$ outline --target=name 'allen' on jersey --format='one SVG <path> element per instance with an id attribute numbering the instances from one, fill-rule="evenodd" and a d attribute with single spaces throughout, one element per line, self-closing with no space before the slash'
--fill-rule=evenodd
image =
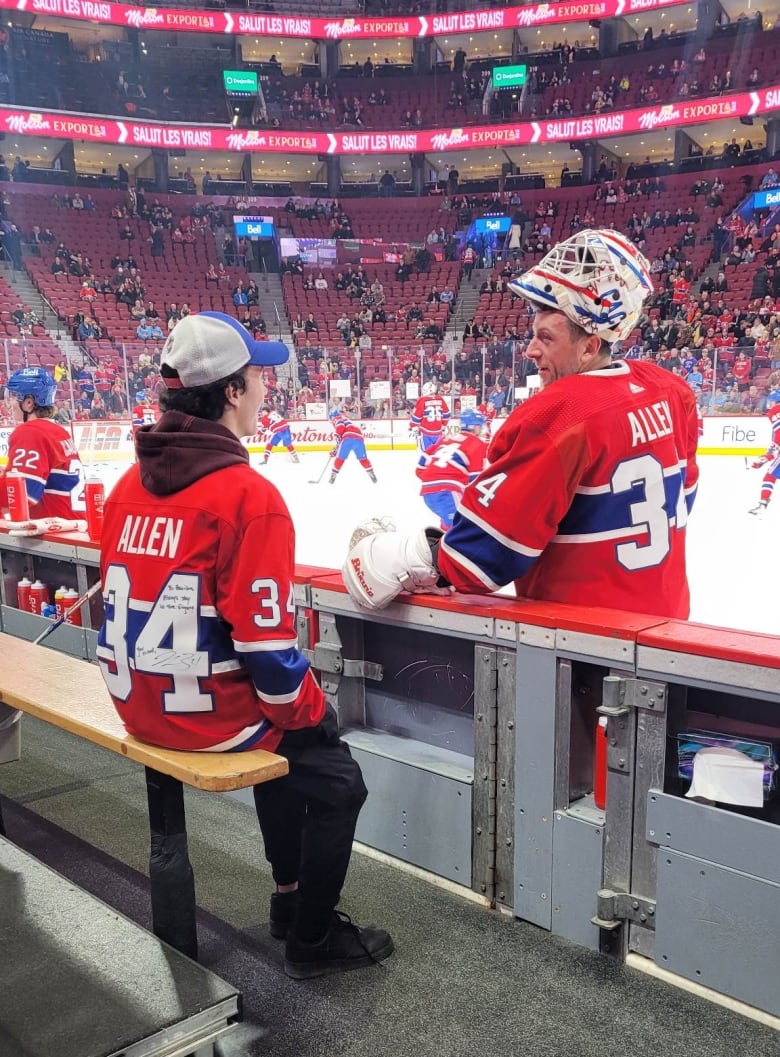
<path id="1" fill-rule="evenodd" d="M 518 596 L 683 618 L 690 612 L 685 565 L 685 528 L 698 481 L 696 454 L 698 427 L 695 396 L 683 380 L 642 361 L 620 361 L 605 369 L 559 379 L 515 411 L 490 445 L 487 468 L 465 491 L 452 527 L 443 539 L 437 560 L 440 573 L 460 591 L 485 593 L 514 580 Z"/>

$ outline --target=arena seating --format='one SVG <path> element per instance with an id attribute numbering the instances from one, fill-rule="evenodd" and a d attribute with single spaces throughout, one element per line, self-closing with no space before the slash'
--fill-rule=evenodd
<path id="1" fill-rule="evenodd" d="M 165 257 L 153 257 L 149 241 L 149 224 L 139 219 L 115 220 L 109 216 L 110 206 L 124 200 L 120 194 L 96 194 L 99 208 L 90 213 L 59 207 L 47 196 L 19 194 L 14 195 L 14 217 L 26 233 L 35 224 L 48 229 L 71 251 L 85 253 L 91 260 L 94 278 L 100 280 L 112 274 L 111 260 L 116 254 L 125 257 L 130 254 L 137 260 L 145 291 L 144 302 L 153 301 L 161 315 L 170 303 L 187 303 L 192 311 L 211 309 L 233 313 L 232 290 L 237 281 L 249 279 L 244 268 L 227 268 L 229 279 L 219 287 L 205 280 L 208 265 L 217 263 L 216 247 L 209 228 L 197 229 L 195 243 L 175 243 L 167 237 Z M 83 312 L 93 316 L 101 326 L 107 338 L 117 342 L 136 340 L 136 325 L 129 317 L 128 307 L 109 295 L 99 294 L 93 302 L 80 302 L 79 295 L 82 280 L 76 276 L 50 273 L 56 244 L 42 248 L 42 256 L 25 258 L 26 267 L 36 286 L 62 319 L 72 325 L 75 313 Z M 130 242 L 119 238 L 119 232 L 128 225 L 135 236 Z M 177 222 L 184 213 L 182 199 L 168 197 L 178 207 Z M 186 199 L 186 212 L 192 207 L 192 200 Z"/>
<path id="2" fill-rule="evenodd" d="M 98 63 L 86 61 L 76 47 L 26 42 L 24 47 L 12 45 L 15 68 L 13 101 L 21 105 L 165 120 L 225 123 L 226 101 L 218 72 L 204 67 L 202 50 L 178 46 L 175 57 L 151 43 L 149 52 L 141 64 L 127 56 Z M 671 35 L 653 47 L 602 59 L 590 49 L 575 51 L 573 61 L 565 66 L 567 82 L 528 91 L 523 101 L 522 117 L 529 118 L 559 113 L 583 114 L 592 110 L 594 88 L 606 89 L 611 78 L 619 81 L 629 65 L 630 89 L 617 95 L 611 110 L 642 105 L 642 92 L 652 84 L 659 100 L 669 101 L 680 98 L 681 85 L 697 83 L 692 95 L 702 97 L 719 93 L 711 87 L 713 77 L 731 73 L 733 90 L 745 90 L 750 71 L 757 66 L 763 83 L 769 83 L 780 52 L 780 28 L 707 41 L 705 62 L 692 62 L 695 47 L 687 37 Z M 419 127 L 455 126 L 507 119 L 513 115 L 501 112 L 498 99 L 489 119 L 482 114 L 481 92 L 469 89 L 469 80 L 479 82 L 481 71 L 494 61 L 483 55 L 468 64 L 465 80 L 438 65 L 436 71 L 428 75 L 381 76 L 385 69 L 379 67 L 372 78 L 348 76 L 342 70 L 331 96 L 336 115 L 327 124 L 292 102 L 307 93 L 316 80 L 295 74 L 273 76 L 265 89 L 271 118 L 278 117 L 284 127 L 324 128 L 343 125 L 342 99 L 361 101 L 361 126 L 374 129 L 402 128 L 407 114 L 413 119 L 419 108 Z M 561 76 L 560 50 L 523 56 L 535 77 Z M 370 105 L 369 96 L 382 88 L 388 95 L 387 105 Z M 686 70 L 676 77 L 672 71 L 675 60 L 686 62 Z M 464 96 L 464 105 L 452 106 L 453 89 Z M 515 116 L 522 100 L 512 102 Z"/>
<path id="3" fill-rule="evenodd" d="M 432 318 L 444 332 L 450 315 L 445 305 L 426 302 L 431 289 L 448 285 L 458 296 L 460 261 L 432 261 L 428 273 L 413 272 L 405 284 L 396 280 L 395 263 L 367 264 L 366 273 L 383 284 L 388 322 L 368 325 L 371 348 L 350 349 L 334 324 L 342 313 L 351 318 L 359 312 L 359 302 L 333 288 L 338 268 L 324 272 L 330 283 L 327 291 L 304 289 L 303 277 L 285 272 L 282 286 L 289 320 L 312 313 L 318 326 L 310 335 L 298 329 L 293 335 L 299 363 L 317 397 L 324 396 L 326 376 L 359 377 L 364 391 L 372 379 L 405 377 L 413 363 L 424 372 L 442 353 L 437 340 L 415 338 L 416 323 L 406 324 L 406 312 L 417 301 L 426 325 Z M 80 212 L 64 207 L 57 195 L 14 191 L 12 216 L 26 234 L 34 224 L 52 229 L 56 240 L 91 257 L 95 278 L 111 275 L 111 258 L 129 254 L 136 258 L 143 281 L 145 302 L 154 301 L 164 321 L 167 304 L 187 302 L 193 311 L 208 308 L 234 313 L 232 287 L 247 275 L 242 268 L 231 268 L 225 284 L 207 284 L 205 275 L 208 264 L 217 262 L 216 247 L 209 228 L 196 230 L 194 243 L 175 244 L 167 237 L 163 256 L 152 256 L 148 222 L 111 219 L 110 208 L 126 198 L 119 192 L 95 191 L 95 211 Z M 724 185 L 722 208 L 708 207 L 705 195 L 691 195 L 700 173 L 663 176 L 663 197 L 642 195 L 612 204 L 596 199 L 596 185 L 523 191 L 520 206 L 533 225 L 538 206 L 553 201 L 557 215 L 552 220 L 551 242 L 568 236 L 575 214 L 625 232 L 633 212 L 651 214 L 670 205 L 694 208 L 696 242 L 686 253 L 694 290 L 712 255 L 711 230 L 718 216 L 726 217 L 762 179 L 766 165 L 717 170 Z M 137 342 L 136 325 L 124 304 L 117 304 L 114 296 L 99 294 L 93 302 L 79 301 L 81 282 L 76 276 L 51 274 L 54 246 L 43 247 L 41 256 L 26 256 L 25 264 L 37 287 L 69 324 L 79 311 L 94 316 L 103 329 L 103 339 L 86 343 L 87 352 L 104 368 L 119 370 L 124 350 L 133 369 L 140 353 L 157 351 Z M 420 245 L 431 230 L 450 232 L 462 224 L 464 212 L 448 199 L 434 197 L 415 199 L 353 199 L 344 205 L 355 239 L 393 238 Z M 482 390 L 500 374 L 511 375 L 506 355 L 496 351 L 507 332 L 524 337 L 530 320 L 524 304 L 506 293 L 483 293 L 473 313 L 477 322 L 487 321 L 496 340 L 466 338 L 456 364 L 456 379 Z M 324 238 L 331 234 L 328 217 L 309 219 L 287 210 L 277 200 L 262 211 L 273 215 L 282 234 Z M 730 287 L 724 299 L 729 306 L 744 308 L 750 298 L 755 265 L 725 266 Z M 51 367 L 60 359 L 58 348 L 40 335 L 42 344 L 20 343 L 7 366 L 37 361 Z M 679 226 L 647 227 L 645 253 L 652 260 L 677 243 L 683 233 Z M 766 388 L 773 360 L 763 347 L 755 350 L 751 380 Z M 203 200 L 189 196 L 160 196 L 158 200 L 172 207 L 175 223 Z M 497 211 L 494 196 L 468 199 L 468 216 Z M 733 350 L 719 350 L 719 374 L 723 376 L 733 358 Z M 528 253 L 513 265 L 518 270 L 538 259 L 538 254 Z M 129 244 L 118 236 L 128 222 L 135 237 Z M 0 325 L 9 337 L 8 313 L 0 317 Z M 663 305 L 650 307 L 650 317 L 662 316 Z M 502 205 L 504 213 L 519 208 L 516 201 Z M 520 344 L 513 361 L 517 367 L 523 359 Z M 662 291 L 666 275 L 657 275 L 657 288 Z M 314 277 L 319 269 L 304 267 L 304 274 Z M 521 369 L 514 383 L 523 381 Z M 640 341 L 638 330 L 630 340 Z"/>

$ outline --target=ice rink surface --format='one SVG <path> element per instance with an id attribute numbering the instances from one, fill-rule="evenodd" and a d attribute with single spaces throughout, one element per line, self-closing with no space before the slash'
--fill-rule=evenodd
<path id="1" fill-rule="evenodd" d="M 746 469 L 745 459 L 737 456 L 704 456 L 699 459 L 701 474 L 697 500 L 689 524 L 687 544 L 692 603 L 691 619 L 706 624 L 780 635 L 780 561 L 776 552 L 780 527 L 780 494 L 760 519 L 747 513 L 758 502 L 762 471 Z M 346 462 L 335 484 L 329 486 L 327 471 L 319 484 L 308 483 L 319 476 L 327 460 L 327 452 L 301 453 L 298 465 L 292 462 L 286 451 L 274 451 L 266 467 L 261 467 L 261 456 L 252 454 L 251 464 L 278 487 L 290 510 L 296 529 L 298 563 L 337 568 L 342 564 L 352 530 L 360 521 L 375 515 L 390 515 L 400 530 L 410 530 L 437 523 L 420 498 L 414 468 L 418 454 L 411 450 L 369 452 L 379 481 L 374 485 L 354 458 Z M 89 468 L 105 479 L 107 491 L 129 463 L 101 463 Z M 533 509 L 522 515 L 532 519 Z"/>

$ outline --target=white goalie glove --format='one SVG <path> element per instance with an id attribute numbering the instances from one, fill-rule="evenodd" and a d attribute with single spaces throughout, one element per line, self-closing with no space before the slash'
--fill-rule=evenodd
<path id="1" fill-rule="evenodd" d="M 346 560 L 342 568 L 342 577 L 349 594 L 357 604 L 370 609 L 383 609 L 402 592 L 419 593 L 450 594 L 453 588 L 437 586 L 440 576 L 433 563 L 431 546 L 443 533 L 433 528 L 406 535 L 397 532 L 392 521 L 387 518 L 374 518 L 358 526 L 352 536 Z"/>
<path id="2" fill-rule="evenodd" d="M 23 536 L 27 537 L 43 535 L 47 533 L 70 532 L 85 532 L 87 528 L 86 520 L 71 520 L 55 517 L 50 518 L 32 519 L 22 522 L 14 522 L 8 534 L 14 536 Z"/>

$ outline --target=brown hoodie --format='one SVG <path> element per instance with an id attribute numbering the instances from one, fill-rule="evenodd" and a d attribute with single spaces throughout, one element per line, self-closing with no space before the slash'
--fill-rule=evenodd
<path id="1" fill-rule="evenodd" d="M 141 482 L 146 489 L 156 496 L 171 496 L 211 473 L 242 462 L 249 463 L 248 453 L 237 437 L 221 424 L 175 411 L 166 411 L 154 425 L 145 426 L 138 430 L 135 439 Z"/>

